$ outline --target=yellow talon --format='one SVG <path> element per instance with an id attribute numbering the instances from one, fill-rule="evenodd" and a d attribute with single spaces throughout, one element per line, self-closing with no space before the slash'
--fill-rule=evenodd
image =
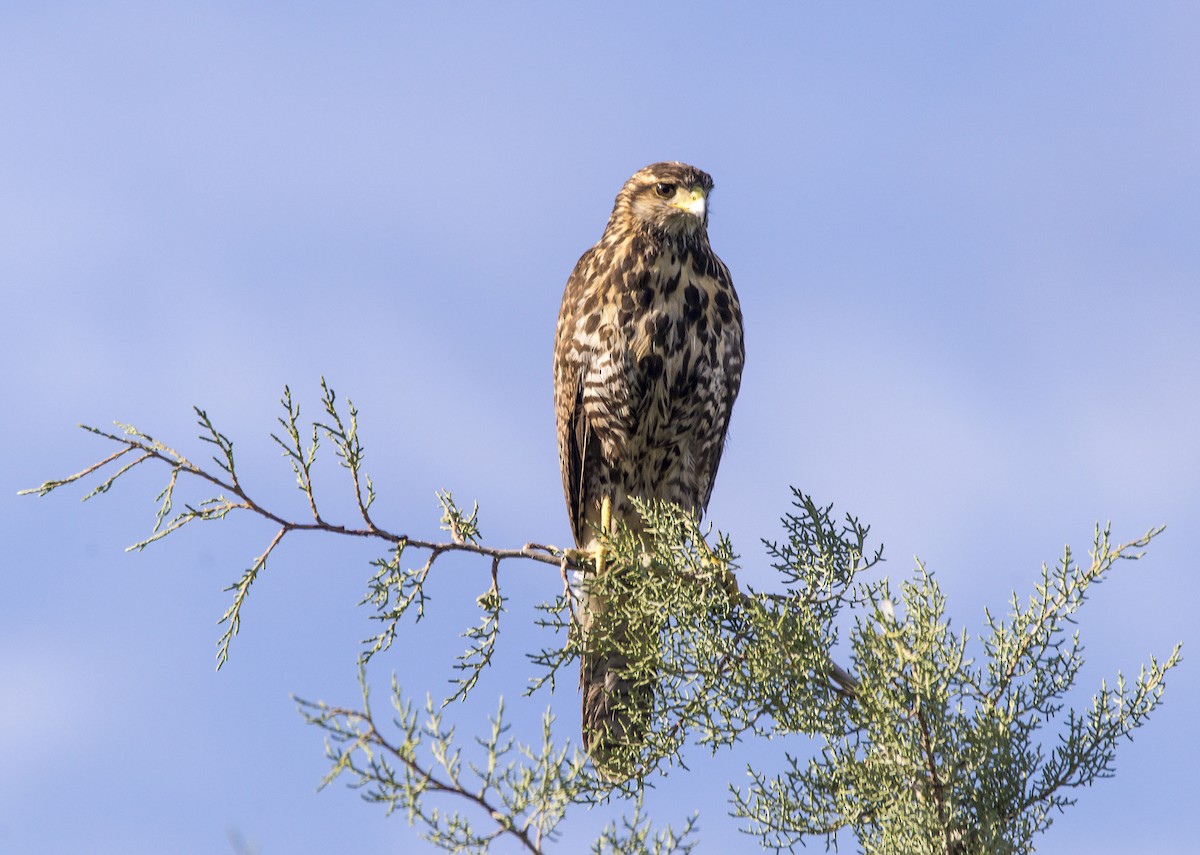
<path id="1" fill-rule="evenodd" d="M 700 544 L 707 555 L 704 561 L 719 574 L 721 583 L 731 602 L 737 603 L 741 596 L 740 588 L 735 576 L 727 565 L 722 566 L 712 548 L 701 535 Z"/>

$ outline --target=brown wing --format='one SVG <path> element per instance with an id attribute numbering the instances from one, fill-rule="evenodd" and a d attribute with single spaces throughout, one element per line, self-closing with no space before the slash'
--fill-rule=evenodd
<path id="1" fill-rule="evenodd" d="M 569 396 L 569 404 L 565 417 L 565 424 L 560 425 L 560 461 L 565 499 L 567 503 L 572 532 L 577 546 L 582 546 L 585 540 L 584 533 L 587 529 L 585 517 L 589 499 L 585 492 L 589 468 L 598 464 L 598 444 L 588 424 L 583 404 L 585 370 L 580 370 L 567 379 L 571 387 L 563 392 Z"/>
<path id="2" fill-rule="evenodd" d="M 724 448 L 728 440 L 728 429 L 735 400 L 739 392 L 744 362 L 744 347 L 743 320 L 738 299 L 732 284 L 731 275 L 726 265 L 713 253 L 711 257 L 715 263 L 713 273 L 719 284 L 719 290 L 725 294 L 725 305 L 716 307 L 721 319 L 736 335 L 728 353 L 721 355 L 722 362 L 721 367 L 725 382 L 725 395 L 716 411 L 718 418 L 716 426 L 718 441 L 713 444 L 709 460 L 704 462 L 706 481 L 698 508 L 701 514 L 706 511 L 713 489 L 717 472 Z"/>
<path id="3" fill-rule="evenodd" d="M 589 425 L 584 407 L 584 384 L 590 356 L 584 342 L 578 340 L 577 315 L 588 285 L 594 248 L 581 257 L 566 285 L 557 326 L 554 365 L 554 392 L 560 465 L 564 493 L 576 546 L 582 547 L 587 529 L 585 519 L 589 498 L 586 494 L 590 468 L 599 464 L 599 446 Z"/>

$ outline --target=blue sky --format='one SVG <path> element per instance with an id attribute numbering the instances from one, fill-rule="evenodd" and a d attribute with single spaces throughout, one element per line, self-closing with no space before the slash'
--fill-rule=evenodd
<path id="1" fill-rule="evenodd" d="M 79 469 L 108 451 L 72 425 L 129 421 L 200 459 L 190 407 L 200 404 L 237 444 L 246 479 L 265 500 L 302 513 L 289 471 L 268 440 L 285 383 L 315 416 L 321 375 L 359 406 L 382 521 L 416 535 L 436 535 L 436 488 L 481 503 L 484 536 L 497 546 L 570 538 L 558 481 L 550 391 L 550 347 L 561 288 L 578 255 L 598 238 L 619 185 L 646 162 L 683 159 L 714 175 L 710 237 L 733 273 L 746 316 L 748 364 L 709 518 L 733 536 L 751 585 L 768 583 L 759 537 L 776 537 L 792 484 L 863 518 L 886 548 L 889 578 L 905 579 L 919 555 L 947 590 L 954 628 L 977 629 L 1069 542 L 1083 553 L 1098 519 L 1124 540 L 1166 523 L 1150 554 L 1098 589 L 1082 617 L 1088 662 L 1075 703 L 1083 706 L 1102 679 L 1195 638 L 1198 589 L 1191 547 L 1200 535 L 1200 15 L 1192 4 L 805 5 L 611 4 L 589 11 L 573 6 L 145 4 L 106 5 L 32 4 L 5 10 L 0 34 L 0 349 L 4 362 L 5 593 L 0 615 L 0 836 L 18 852 L 230 852 L 231 829 L 261 853 L 409 851 L 415 833 L 341 787 L 314 793 L 324 769 L 319 735 L 296 716 L 288 694 L 352 703 L 357 642 L 370 631 L 359 600 L 374 551 L 315 537 L 288 542 L 253 592 L 229 666 L 212 671 L 223 591 L 273 532 L 247 519 L 188 532 L 141 555 L 121 551 L 148 533 L 161 478 L 145 471 L 98 501 L 16 498 L 15 491 Z M 1190 852 L 1200 684 L 1186 661 L 1155 720 L 1118 754 L 1117 777 L 1087 790 L 1040 842 L 1047 853 Z M 433 614 L 385 663 L 416 694 L 439 691 L 487 567 L 462 560 L 440 566 Z M 651 795 L 654 815 L 676 823 L 699 808 L 704 851 L 747 845 L 725 813 L 724 783 L 796 742 L 695 761 Z M 482 704 L 458 709 L 465 729 L 524 682 L 531 603 L 554 595 L 556 573 L 513 565 L 502 574 L 515 638 L 480 688 Z M 567 734 L 579 716 L 571 679 L 552 700 Z M 610 818 L 598 810 L 566 827 L 580 841 Z M 331 508 L 345 510 L 346 492 L 332 468 L 323 475 Z M 532 719 L 550 699 L 543 695 L 519 714 Z"/>

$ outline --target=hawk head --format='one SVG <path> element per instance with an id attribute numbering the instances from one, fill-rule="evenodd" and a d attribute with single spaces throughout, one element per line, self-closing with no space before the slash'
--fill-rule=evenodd
<path id="1" fill-rule="evenodd" d="M 707 198 L 713 187 L 712 178 L 705 172 L 687 164 L 675 162 L 659 162 L 641 169 L 628 180 L 618 195 L 613 213 L 614 219 L 620 215 L 631 220 L 624 225 L 682 237 L 705 233 L 707 222 Z"/>

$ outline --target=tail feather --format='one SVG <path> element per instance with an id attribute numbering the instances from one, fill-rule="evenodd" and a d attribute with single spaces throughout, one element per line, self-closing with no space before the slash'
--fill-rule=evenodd
<path id="1" fill-rule="evenodd" d="M 629 777 L 644 744 L 653 707 L 654 685 L 651 670 L 633 660 L 650 638 L 655 646 L 658 634 L 637 617 L 623 612 L 618 616 L 606 608 L 604 597 L 585 590 L 581 622 L 583 653 L 581 660 L 582 730 L 583 744 L 597 769 L 606 778 L 617 780 Z"/>

